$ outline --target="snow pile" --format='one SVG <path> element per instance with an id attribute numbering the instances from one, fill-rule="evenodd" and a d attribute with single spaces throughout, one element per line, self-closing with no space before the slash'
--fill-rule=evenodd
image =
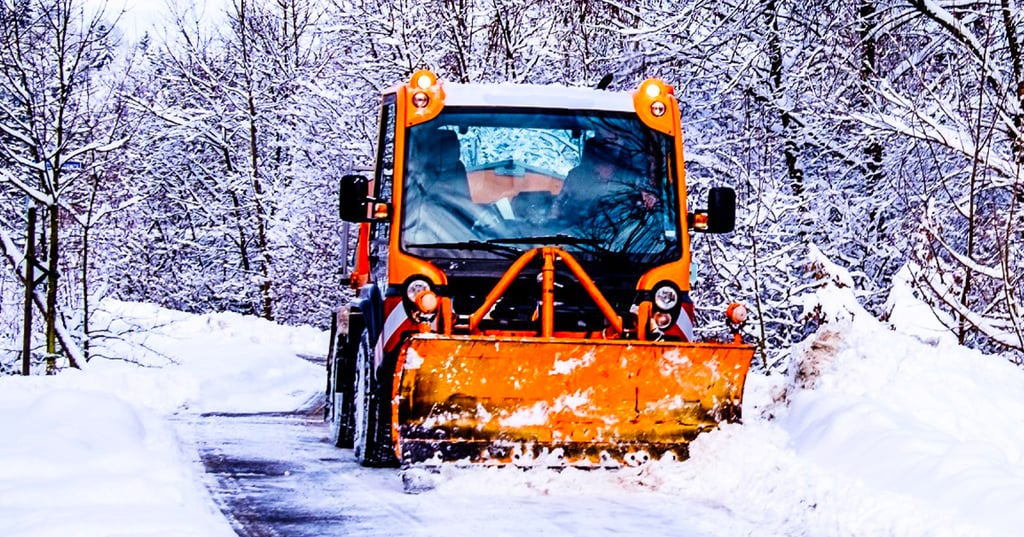
<path id="1" fill-rule="evenodd" d="M 189 454 L 182 453 L 171 427 L 158 417 L 111 395 L 50 384 L 40 396 L 28 394 L 40 385 L 24 390 L 5 379 L 0 390 L 7 395 L 1 399 L 0 416 L 5 439 L 0 448 L 0 534 L 13 536 L 212 536 L 233 534 L 213 509 L 195 475 Z"/>
<path id="2" fill-rule="evenodd" d="M 988 356 L 954 345 L 950 338 L 936 337 L 938 323 L 899 280 L 890 302 L 898 316 L 896 323 L 904 333 L 893 332 L 858 307 L 850 292 L 831 285 L 817 294 L 823 302 L 845 291 L 842 308 L 848 313 L 822 329 L 794 354 L 794 371 L 815 372 L 790 382 L 790 387 L 801 387 L 790 394 L 788 408 L 781 411 L 778 424 L 788 433 L 793 450 L 801 458 L 844 478 L 855 479 L 872 490 L 893 494 L 936 511 L 933 534 L 953 529 L 942 524 L 944 518 L 969 522 L 998 535 L 1015 535 L 1024 524 L 1024 514 L 1018 507 L 1024 499 L 1024 398 L 1024 372 L 1000 357 Z"/>
<path id="3" fill-rule="evenodd" d="M 0 377 L 0 534 L 6 537 L 115 537 L 211 537 L 235 535 L 214 506 L 198 477 L 202 470 L 191 447 L 182 445 L 167 417 L 176 412 L 292 410 L 306 402 L 322 381 L 322 368 L 296 357 L 302 354 L 322 354 L 327 347 L 327 335 L 310 328 L 286 328 L 265 321 L 229 314 L 198 316 L 169 311 L 151 305 L 104 302 L 105 316 L 97 325 L 111 336 L 83 371 L 68 370 L 55 377 Z"/>
<path id="4" fill-rule="evenodd" d="M 717 496 L 725 505 L 796 535 L 799 528 L 839 528 L 848 535 L 1015 535 L 1024 518 L 1017 506 L 1024 497 L 1024 470 L 1020 458 L 1024 405 L 1012 395 L 1024 392 L 1024 374 L 999 358 L 979 355 L 957 347 L 924 348 L 916 339 L 890 332 L 865 316 L 859 317 L 821 331 L 807 345 L 801 366 L 811 375 L 792 379 L 784 385 L 766 383 L 761 387 L 786 400 L 759 408 L 764 414 L 748 417 L 744 426 L 731 426 L 698 439 L 692 447 L 692 465 L 686 471 L 667 474 L 665 491 Z"/>
<path id="5" fill-rule="evenodd" d="M 231 313 L 208 315 L 192 315 L 164 309 L 152 305 L 107 301 L 102 318 L 94 322 L 108 333 L 122 335 L 117 338 L 108 338 L 95 353 L 99 356 L 114 357 L 118 360 L 93 359 L 87 369 L 113 385 L 113 392 L 127 400 L 169 412 L 184 409 L 196 412 L 241 412 L 286 411 L 299 408 L 323 382 L 322 370 L 312 364 L 295 358 L 302 356 L 322 356 L 328 347 L 328 335 L 311 327 L 285 327 L 257 318 Z M 125 360 L 147 366 L 140 369 Z"/>

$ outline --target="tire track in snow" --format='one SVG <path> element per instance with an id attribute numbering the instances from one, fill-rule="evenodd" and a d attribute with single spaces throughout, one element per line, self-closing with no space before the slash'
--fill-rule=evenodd
<path id="1" fill-rule="evenodd" d="M 194 431 L 195 445 L 206 472 L 206 483 L 213 499 L 240 537 L 319 537 L 331 535 L 394 535 L 397 528 L 407 528 L 407 533 L 422 534 L 419 521 L 400 505 L 395 504 L 393 494 L 401 495 L 401 481 L 395 470 L 366 470 L 357 464 L 350 451 L 336 449 L 327 442 L 328 430 L 321 418 L 322 410 L 316 407 L 293 413 L 204 414 L 187 424 Z"/>
<path id="2" fill-rule="evenodd" d="M 212 414 L 182 417 L 180 425 L 190 437 L 205 471 L 205 483 L 218 507 L 240 537 L 324 537 L 342 535 L 366 537 L 459 537 L 543 535 L 593 537 L 603 535 L 696 537 L 749 535 L 751 526 L 720 506 L 653 493 L 599 490 L 563 493 L 543 491 L 546 478 L 560 479 L 556 474 L 536 474 L 541 483 L 525 489 L 516 483 L 525 475 L 509 468 L 513 473 L 484 476 L 470 472 L 458 475 L 442 489 L 418 495 L 405 494 L 399 470 L 361 468 L 350 451 L 334 448 L 329 442 L 329 429 L 322 419 L 322 409 L 312 401 L 302 412 L 286 413 Z"/>

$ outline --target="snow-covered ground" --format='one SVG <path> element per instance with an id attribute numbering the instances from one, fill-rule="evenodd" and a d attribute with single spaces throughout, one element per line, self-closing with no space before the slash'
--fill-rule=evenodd
<path id="1" fill-rule="evenodd" d="M 0 377 L 0 536 L 129 537 L 231 536 L 235 534 L 215 507 L 199 478 L 203 470 L 190 446 L 181 442 L 169 418 L 172 414 L 218 411 L 256 412 L 292 410 L 305 403 L 324 382 L 322 368 L 297 356 L 322 354 L 327 347 L 327 335 L 312 328 L 289 328 L 234 314 L 197 316 L 161 309 L 149 304 L 104 302 L 109 318 L 96 324 L 120 335 L 95 353 L 131 361 L 94 357 L 83 371 L 67 370 L 54 377 Z"/>
<path id="2" fill-rule="evenodd" d="M 605 472 L 492 469 L 448 471 L 436 488 L 419 496 L 418 503 L 436 501 L 438 510 L 466 508 L 476 502 L 535 496 L 538 502 L 571 500 L 601 506 L 618 496 L 626 505 L 669 497 L 720 508 L 714 535 L 1019 536 L 1024 518 L 1024 371 L 1003 359 L 957 347 L 939 332 L 928 328 L 930 314 L 901 286 L 894 292 L 889 323 L 881 324 L 855 305 L 838 269 L 837 285 L 826 285 L 808 299 L 831 321 L 793 352 L 789 375 L 752 375 L 747 385 L 743 425 L 730 425 L 698 438 L 686 463 L 654 463 L 642 469 Z M 55 377 L 0 377 L 0 534 L 7 537 L 74 536 L 233 536 L 204 488 L 193 448 L 180 439 L 169 417 L 186 413 L 286 411 L 302 405 L 323 388 L 322 369 L 298 356 L 324 353 L 328 336 L 311 328 L 290 328 L 232 314 L 193 316 L 142 304 L 106 302 L 111 332 L 123 335 L 101 352 L 130 361 L 96 358 L 82 371 L 66 371 Z M 581 525 L 588 528 L 623 528 L 622 509 L 608 509 L 608 520 L 600 520 L 601 508 L 590 508 Z M 521 521 L 510 515 L 507 534 L 514 535 Z M 650 534 L 651 520 L 638 525 Z M 668 522 L 662 534 L 675 535 Z M 436 535 L 446 534 L 439 521 Z"/>

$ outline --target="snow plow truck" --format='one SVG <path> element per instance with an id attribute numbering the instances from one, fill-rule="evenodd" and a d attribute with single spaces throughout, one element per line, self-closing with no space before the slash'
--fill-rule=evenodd
<path id="1" fill-rule="evenodd" d="M 358 239 L 349 261 L 355 298 L 337 313 L 329 352 L 326 413 L 336 446 L 350 448 L 365 466 L 409 466 L 456 461 L 497 465 L 603 467 L 640 464 L 664 456 L 687 457 L 688 442 L 721 422 L 739 420 L 744 385 L 754 349 L 742 342 L 737 328 L 725 342 L 694 341 L 694 306 L 690 296 L 690 233 L 730 233 L 735 219 L 735 192 L 729 187 L 710 188 L 705 209 L 688 212 L 679 106 L 670 85 L 651 78 L 631 92 L 538 85 L 441 83 L 431 71 L 422 70 L 382 94 L 375 166 L 371 176 L 347 175 L 341 179 L 339 202 L 342 220 L 358 223 Z M 725 314 L 734 328 L 745 320 L 745 307 L 733 304 Z"/>

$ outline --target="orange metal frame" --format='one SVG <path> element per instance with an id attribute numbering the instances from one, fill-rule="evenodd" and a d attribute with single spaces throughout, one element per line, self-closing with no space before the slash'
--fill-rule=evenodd
<path id="1" fill-rule="evenodd" d="M 540 311 L 541 313 L 541 337 L 552 337 L 554 333 L 554 276 L 556 260 L 561 260 L 579 281 L 609 322 L 614 335 L 620 335 L 623 331 L 623 322 L 611 305 L 596 286 L 576 259 L 562 248 L 549 246 L 531 249 L 519 257 L 509 268 L 488 295 L 481 306 L 469 318 L 469 330 L 471 334 L 480 334 L 479 324 L 507 290 L 510 285 L 526 266 L 540 254 L 543 258 L 543 264 L 541 282 L 542 286 Z"/>

